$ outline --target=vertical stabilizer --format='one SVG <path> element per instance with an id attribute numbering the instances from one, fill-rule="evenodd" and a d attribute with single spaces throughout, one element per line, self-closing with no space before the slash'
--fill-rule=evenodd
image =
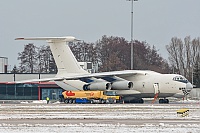
<path id="1" fill-rule="evenodd" d="M 67 45 L 65 41 L 57 41 L 51 40 L 49 41 L 48 41 L 51 50 L 57 66 L 58 70 L 58 75 L 62 75 L 62 74 L 67 72 L 68 73 L 87 73 L 86 71 L 81 68 L 76 59 L 74 55 L 68 45 L 68 41 L 67 43 Z"/>
<path id="2" fill-rule="evenodd" d="M 88 73 L 88 72 L 82 69 L 78 63 L 74 55 L 68 45 L 69 41 L 70 42 L 78 40 L 73 37 L 69 36 L 70 37 L 48 37 L 30 38 L 16 38 L 16 40 L 46 40 L 50 46 L 50 48 L 51 50 L 55 61 L 58 69 L 57 77 L 60 76 L 68 74 L 68 75 L 75 74 Z"/>

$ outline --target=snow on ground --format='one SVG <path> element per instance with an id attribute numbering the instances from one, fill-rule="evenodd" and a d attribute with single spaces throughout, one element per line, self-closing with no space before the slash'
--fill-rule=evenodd
<path id="1" fill-rule="evenodd" d="M 194 100 L 186 99 L 188 100 L 182 100 L 176 102 L 178 103 L 195 103 L 200 104 L 200 100 Z"/>
<path id="2" fill-rule="evenodd" d="M 128 104 L 105 104 L 107 105 L 97 104 L 92 105 L 90 104 L 76 104 L 72 105 L 60 104 L 53 104 L 49 105 L 45 104 L 25 104 L 17 105 L 18 104 L 11 106 L 0 106 L 1 110 L 0 119 L 85 119 L 83 118 L 90 119 L 184 119 L 186 118 L 181 117 L 177 117 L 176 111 L 182 108 L 188 108 L 190 111 L 189 115 L 187 119 L 200 120 L 200 104 L 180 104 L 162 105 L 142 104 L 144 105 Z M 13 113 L 14 110 L 17 113 Z M 10 115 L 5 115 L 4 113 L 8 114 Z"/>
<path id="3" fill-rule="evenodd" d="M 52 133 L 63 133 L 70 132 L 75 133 L 73 132 L 84 133 L 92 133 L 90 132 L 97 133 L 127 133 L 131 132 L 140 133 L 144 132 L 145 133 L 154 133 L 158 132 L 167 133 L 199 133 L 200 131 L 199 125 L 194 125 L 196 124 L 190 125 L 185 125 L 181 124 L 175 125 L 165 124 L 161 123 L 157 125 L 151 124 L 139 125 L 135 125 L 115 124 L 85 124 L 79 123 L 81 124 L 66 124 L 68 125 L 60 124 L 49 125 L 43 124 L 38 124 L 32 125 L 28 124 L 10 125 L 8 125 L 4 124 L 0 125 L 0 132 L 3 133 L 24 133 L 22 132 L 31 133 L 45 133 L 43 132 Z"/>
<path id="4" fill-rule="evenodd" d="M 90 133 L 90 132 L 97 133 L 118 133 L 125 132 L 123 133 L 132 132 L 148 132 L 153 133 L 157 132 L 172 133 L 200 133 L 200 104 L 197 102 L 184 103 L 174 104 L 61 104 L 57 102 L 46 105 L 46 101 L 35 101 L 30 103 L 23 102 L 20 104 L 2 104 L 0 107 L 0 133 L 20 133 L 24 132 L 29 133 L 42 133 L 46 132 L 51 133 L 77 132 Z M 84 122 L 66 124 L 48 123 L 48 120 L 59 120 L 59 119 L 64 121 L 75 120 L 80 120 L 84 121 L 85 119 L 90 120 L 102 120 L 101 123 L 82 123 Z M 12 120 L 29 120 L 33 121 L 39 119 L 46 120 L 46 123 L 32 123 L 30 124 L 25 122 L 23 123 L 12 123 Z M 176 111 L 182 108 L 188 108 L 190 111 L 189 116 L 185 117 L 177 116 Z M 122 120 L 133 121 L 129 123 L 121 123 Z M 109 122 L 109 120 L 119 121 L 116 125 L 116 123 Z M 142 120 L 142 123 L 136 123 L 138 122 Z M 108 123 L 104 122 L 105 119 Z"/>
<path id="5" fill-rule="evenodd" d="M 38 101 L 34 101 L 31 103 L 46 103 L 46 100 L 36 100 Z"/>

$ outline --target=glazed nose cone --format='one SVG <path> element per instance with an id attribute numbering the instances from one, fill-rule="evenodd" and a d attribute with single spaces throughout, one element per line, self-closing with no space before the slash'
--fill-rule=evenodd
<path id="1" fill-rule="evenodd" d="M 193 89 L 193 86 L 189 81 L 186 85 L 186 91 L 189 92 Z"/>

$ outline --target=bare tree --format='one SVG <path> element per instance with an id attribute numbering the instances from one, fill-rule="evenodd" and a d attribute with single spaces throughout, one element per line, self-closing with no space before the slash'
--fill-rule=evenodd
<path id="1" fill-rule="evenodd" d="M 130 53 L 130 48 L 131 44 L 122 37 L 116 37 L 110 36 L 112 37 L 103 36 L 102 39 L 97 42 L 98 47 L 99 45 L 100 51 L 100 59 L 101 63 L 100 66 L 101 66 L 100 70 L 102 71 L 121 70 L 130 69 L 130 58 L 131 60 Z M 134 45 L 134 68 L 137 69 L 142 69 L 155 70 L 162 73 L 167 73 L 169 69 L 167 61 L 162 58 L 158 53 L 158 49 L 157 51 L 154 45 L 152 48 L 146 42 L 142 42 L 135 40 Z M 115 66 L 111 64 L 114 62 Z M 112 61 L 116 59 L 116 62 Z"/>
<path id="2" fill-rule="evenodd" d="M 183 75 L 191 81 L 192 77 L 192 73 L 194 64 L 197 62 L 198 62 L 197 56 L 200 52 L 200 40 L 199 38 L 191 40 L 190 36 L 188 36 L 184 38 L 184 40 L 183 42 L 180 38 L 174 37 L 172 38 L 170 44 L 166 46 L 167 50 L 169 54 L 169 59 L 171 66 L 173 66 L 177 71 L 176 73 Z"/>
<path id="3" fill-rule="evenodd" d="M 34 67 L 37 65 L 37 54 L 36 47 L 31 43 L 28 44 L 24 46 L 24 51 L 20 53 L 18 53 L 18 60 L 22 61 L 20 62 L 19 71 L 23 73 L 33 73 L 35 69 L 36 70 L 38 68 Z"/>
<path id="4" fill-rule="evenodd" d="M 169 60 L 171 64 L 173 64 L 174 67 L 177 68 L 178 73 L 180 73 L 180 69 L 179 64 L 180 66 L 179 62 L 179 58 L 178 53 L 179 53 L 178 46 L 179 43 L 180 45 L 181 41 L 179 38 L 175 37 L 174 36 L 171 40 L 170 44 L 166 46 L 167 50 L 169 54 Z"/>
<path id="5" fill-rule="evenodd" d="M 200 85 L 200 61 L 196 61 L 193 68 L 193 75 L 194 73 L 193 80 L 194 78 L 193 83 L 193 84 L 197 86 L 195 87 L 198 87 L 199 89 Z M 200 60 L 200 56 L 198 53 L 197 58 L 199 60 Z"/>
<path id="6" fill-rule="evenodd" d="M 96 45 L 93 43 L 77 42 L 72 42 L 74 43 L 69 43 L 70 48 L 78 61 L 81 62 L 91 62 L 96 63 L 97 61 L 97 50 L 98 52 Z"/>
<path id="7" fill-rule="evenodd" d="M 122 37 L 116 37 L 110 36 L 112 37 L 103 36 L 101 40 L 99 40 L 96 44 L 98 47 L 100 51 L 99 52 L 99 60 L 100 58 L 99 66 L 101 66 L 100 69 L 100 71 L 105 71 L 120 70 L 129 69 L 130 64 L 129 60 L 130 58 L 130 54 L 128 51 L 130 50 L 130 46 L 126 40 Z M 117 66 L 112 66 L 114 65 L 110 63 L 115 61 L 116 59 L 116 61 L 114 64 Z"/>
<path id="8" fill-rule="evenodd" d="M 156 71 L 162 73 L 169 73 L 169 69 L 168 62 L 164 59 L 158 54 L 158 51 L 155 46 L 152 46 L 152 47 L 146 42 L 141 42 L 136 40 L 134 44 L 134 60 L 135 66 L 134 64 L 135 69 L 146 70 L 151 70 Z"/>
<path id="9" fill-rule="evenodd" d="M 18 53 L 18 60 L 21 60 L 20 65 L 18 69 L 18 72 L 25 73 L 55 73 L 57 72 L 57 68 L 53 57 L 49 46 L 45 46 L 45 45 L 38 47 L 34 46 L 34 44 L 29 44 L 24 46 L 24 51 L 23 51 L 20 53 Z"/>
<path id="10" fill-rule="evenodd" d="M 55 73 L 57 72 L 57 68 L 53 57 L 52 54 L 52 53 L 49 46 L 43 45 L 38 49 L 38 63 L 39 69 L 38 69 L 40 73 Z"/>

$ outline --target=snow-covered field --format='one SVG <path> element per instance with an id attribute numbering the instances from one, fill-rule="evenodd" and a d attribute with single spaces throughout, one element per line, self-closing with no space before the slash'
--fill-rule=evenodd
<path id="1" fill-rule="evenodd" d="M 156 133 L 160 132 L 169 133 L 198 133 L 200 132 L 199 125 L 183 125 L 181 124 L 177 125 L 173 125 L 167 124 L 165 125 L 162 123 L 158 125 L 149 124 L 141 125 L 135 125 L 115 124 L 84 124 L 86 125 L 79 123 L 81 124 L 71 124 L 65 125 L 61 124 L 49 125 L 39 125 L 41 124 L 31 125 L 23 124 L 14 126 L 12 125 L 5 125 L 0 127 L 0 129 L 1 133 L 65 133 L 75 133 L 73 132 L 80 133 L 133 133 L 131 132 L 140 133 Z"/>
<path id="2" fill-rule="evenodd" d="M 0 104 L 0 133 L 19 133 L 24 132 L 28 133 L 43 132 L 52 133 L 81 132 L 85 133 L 86 132 L 100 133 L 104 132 L 108 133 L 125 132 L 123 133 L 132 132 L 148 132 L 155 133 L 153 132 L 190 133 L 200 133 L 200 106 L 199 102 L 192 102 L 173 104 L 73 104 L 69 105 L 57 103 L 47 105 L 44 101 L 40 102 L 36 101 L 31 103 L 25 102 L 20 103 L 22 104 Z M 182 117 L 177 115 L 176 111 L 182 108 L 188 108 L 190 111 L 188 117 Z"/>

